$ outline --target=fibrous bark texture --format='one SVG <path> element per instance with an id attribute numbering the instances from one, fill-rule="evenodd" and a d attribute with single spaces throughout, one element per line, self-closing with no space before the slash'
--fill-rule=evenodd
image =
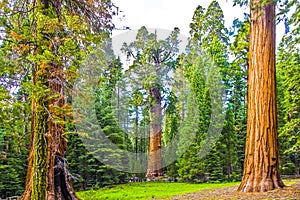
<path id="1" fill-rule="evenodd" d="M 267 3 L 260 0 L 252 0 L 251 5 L 250 53 L 249 58 L 248 85 L 248 110 L 247 127 L 246 148 L 244 170 L 242 182 L 237 191 L 248 192 L 262 192 L 278 188 L 282 188 L 284 185 L 280 177 L 279 172 L 278 141 L 277 119 L 276 96 L 275 59 L 275 5 L 273 0 L 269 0 Z"/>
<path id="2" fill-rule="evenodd" d="M 64 152 L 67 146 L 64 134 L 64 126 L 62 122 L 64 121 L 64 113 L 63 108 L 65 107 L 64 84 L 65 83 L 63 68 L 54 64 L 51 64 L 46 67 L 38 67 L 37 73 L 34 72 L 33 77 L 33 83 L 39 85 L 47 86 L 50 90 L 52 94 L 48 98 L 38 98 L 32 101 L 32 118 L 31 145 L 29 159 L 29 163 L 26 180 L 26 187 L 22 197 L 23 200 L 57 200 L 75 200 L 77 198 L 71 185 L 70 175 L 67 169 L 64 157 Z"/>
<path id="3" fill-rule="evenodd" d="M 151 179 L 155 177 L 163 175 L 162 174 L 162 160 L 161 149 L 162 127 L 162 117 L 161 96 L 159 88 L 160 87 L 153 87 L 149 89 L 150 99 L 150 144 L 149 153 L 148 164 L 147 173 L 146 177 Z"/>

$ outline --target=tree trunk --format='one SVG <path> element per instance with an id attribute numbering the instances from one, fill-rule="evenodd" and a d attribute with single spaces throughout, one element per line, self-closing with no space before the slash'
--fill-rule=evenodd
<path id="1" fill-rule="evenodd" d="M 29 199 L 36 200 L 41 200 L 46 199 L 46 175 L 47 171 L 46 167 L 47 163 L 47 146 L 45 136 L 47 132 L 47 125 L 48 114 L 45 108 L 47 105 L 43 99 L 43 97 L 39 97 L 34 91 L 34 97 L 32 101 L 32 115 L 33 113 L 31 124 L 31 139 L 30 150 L 29 154 L 28 167 L 26 179 L 26 187 L 22 197 L 25 200 Z M 47 76 L 47 71 L 44 66 L 40 66 L 36 68 L 36 71 L 34 67 L 32 78 L 33 76 L 33 83 L 35 87 L 41 87 L 47 84 L 48 77 Z"/>
<path id="2" fill-rule="evenodd" d="M 49 85 L 50 91 L 58 98 L 50 98 L 49 103 L 49 108 L 48 108 L 50 115 L 48 121 L 48 127 L 49 131 L 46 135 L 47 141 L 47 187 L 47 200 L 58 199 L 64 199 L 68 200 L 77 199 L 71 185 L 70 180 L 70 175 L 66 168 L 66 164 L 64 156 L 64 152 L 67 148 L 67 144 L 65 136 L 63 135 L 64 131 L 64 126 L 62 122 L 65 121 L 64 111 L 62 110 L 65 106 L 64 85 L 65 81 L 63 68 L 52 63 L 49 67 L 49 75 L 50 73 L 49 81 Z M 61 122 L 55 122 L 55 120 L 60 120 Z"/>
<path id="3" fill-rule="evenodd" d="M 162 160 L 161 149 L 162 127 L 162 117 L 161 96 L 159 88 L 160 87 L 151 87 L 149 91 L 150 99 L 150 146 L 149 150 L 148 167 L 146 177 L 150 179 L 162 175 Z"/>
<path id="4" fill-rule="evenodd" d="M 35 119 L 36 113 L 36 102 L 34 98 L 31 101 L 31 124 L 30 143 L 30 147 L 28 159 L 28 164 L 26 177 L 25 186 L 26 186 L 25 191 L 23 194 L 23 198 L 25 199 L 29 199 L 31 194 L 32 181 L 33 169 L 33 161 L 34 155 L 33 145 L 34 139 L 35 133 L 34 135 L 35 130 L 35 126 L 36 118 Z M 33 65 L 32 70 L 32 84 L 35 85 L 36 85 L 36 65 Z"/>
<path id="5" fill-rule="evenodd" d="M 279 172 L 278 141 L 277 119 L 276 96 L 275 61 L 275 4 L 273 0 L 269 0 L 268 2 L 261 6 L 261 0 L 252 0 L 251 5 L 251 19 L 250 42 L 249 68 L 248 77 L 248 110 L 246 148 L 243 178 L 238 190 L 244 192 L 262 192 L 271 190 L 277 188 L 282 188 L 284 185 L 280 177 Z"/>
<path id="6" fill-rule="evenodd" d="M 46 61 L 34 65 L 32 74 L 33 80 L 33 85 L 38 91 L 33 90 L 31 133 L 31 140 L 25 191 L 22 196 L 22 200 L 55 200 L 72 200 L 77 199 L 70 182 L 68 171 L 67 172 L 64 156 L 64 152 L 67 146 L 65 136 L 63 135 L 64 131 L 65 116 L 64 109 L 65 105 L 64 86 L 65 83 L 63 66 L 55 64 L 54 62 Z M 55 56 L 58 56 L 56 50 L 59 46 L 59 44 L 49 40 L 44 42 L 48 42 L 49 50 L 53 52 Z M 44 49 L 38 46 L 36 46 L 33 53 L 35 57 L 44 53 Z M 45 6 L 45 11 L 47 11 L 49 1 L 41 1 Z M 50 92 L 47 91 L 48 88 Z"/>
<path id="7" fill-rule="evenodd" d="M 33 74 L 34 79 L 36 76 L 36 87 L 48 86 L 52 94 L 48 101 L 46 96 L 40 97 L 32 101 L 32 110 L 33 116 L 32 123 L 31 144 L 29 158 L 29 163 L 26 180 L 26 186 L 25 191 L 22 197 L 23 200 L 41 200 L 45 199 L 50 200 L 56 199 L 69 200 L 77 199 L 71 185 L 68 172 L 65 165 L 64 152 L 67 146 L 65 138 L 63 135 L 64 129 L 62 122 L 55 122 L 55 120 L 64 120 L 64 114 L 62 110 L 65 105 L 65 98 L 63 92 L 64 88 L 63 69 L 50 63 L 47 67 L 43 66 L 39 67 L 36 73 Z"/>

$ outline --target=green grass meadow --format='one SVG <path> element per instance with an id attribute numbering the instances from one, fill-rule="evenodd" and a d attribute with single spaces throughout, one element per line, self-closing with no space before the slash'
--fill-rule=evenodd
<path id="1" fill-rule="evenodd" d="M 239 186 L 240 182 L 224 183 L 204 183 L 200 184 L 184 183 L 155 182 L 137 182 L 135 183 L 130 183 L 118 185 L 111 187 L 103 188 L 96 190 L 81 191 L 76 193 L 78 197 L 82 200 L 127 200 L 142 199 L 165 198 L 167 199 L 173 196 L 183 194 L 200 191 L 200 190 L 213 189 L 225 187 Z M 284 180 L 285 185 L 290 185 L 295 184 L 298 180 Z"/>
<path id="2" fill-rule="evenodd" d="M 166 198 L 181 194 L 183 194 L 191 192 L 195 192 L 201 190 L 218 188 L 223 187 L 237 186 L 239 184 L 238 182 L 230 183 L 222 183 L 218 184 L 208 183 L 202 184 L 180 183 L 156 182 L 144 182 L 140 183 L 131 183 L 119 185 L 111 188 L 104 188 L 97 190 L 91 190 L 79 192 L 76 193 L 79 198 L 83 200 L 100 200 L 107 199 L 111 200 L 142 199 L 162 198 Z"/>

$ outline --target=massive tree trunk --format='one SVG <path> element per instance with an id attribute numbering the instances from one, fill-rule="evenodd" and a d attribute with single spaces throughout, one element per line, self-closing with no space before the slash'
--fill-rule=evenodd
<path id="1" fill-rule="evenodd" d="M 150 109 L 150 145 L 149 152 L 148 165 L 146 177 L 151 179 L 155 177 L 163 175 L 162 174 L 162 160 L 161 149 L 162 127 L 162 116 L 161 97 L 160 90 L 158 86 L 154 86 L 149 89 L 150 101 L 149 99 Z"/>
<path id="2" fill-rule="evenodd" d="M 68 172 L 66 168 L 64 157 L 64 152 L 67 146 L 65 138 L 63 135 L 64 131 L 64 127 L 62 122 L 64 119 L 63 107 L 65 106 L 65 98 L 63 94 L 64 88 L 63 68 L 51 64 L 46 67 L 44 66 L 38 68 L 37 73 L 34 73 L 33 77 L 36 77 L 36 87 L 48 87 L 53 95 L 47 97 L 45 96 L 37 98 L 32 101 L 32 111 L 33 117 L 32 122 L 31 145 L 29 159 L 28 163 L 29 163 L 26 180 L 26 187 L 22 199 L 27 200 L 41 200 L 46 199 L 50 200 L 57 199 L 70 200 L 77 199 L 71 185 Z M 57 120 L 61 122 L 56 122 Z"/>
<path id="3" fill-rule="evenodd" d="M 275 63 L 275 4 L 273 0 L 264 3 L 260 0 L 252 0 L 251 5 L 251 19 L 250 42 L 249 68 L 248 77 L 248 110 L 246 148 L 243 177 L 242 182 L 237 191 L 248 192 L 262 192 L 278 188 L 282 188 L 284 185 L 279 174 L 278 139 L 277 121 L 276 94 Z"/>
<path id="4" fill-rule="evenodd" d="M 71 185 L 70 175 L 67 170 L 65 161 L 64 156 L 64 152 L 67 147 L 66 139 L 64 135 L 64 127 L 63 123 L 65 120 L 64 112 L 63 110 L 66 105 L 64 92 L 65 86 L 64 88 L 65 81 L 64 76 L 64 72 L 62 67 L 51 63 L 49 67 L 49 87 L 50 89 L 56 97 L 54 98 L 50 98 L 48 108 L 50 115 L 48 119 L 48 127 L 49 131 L 46 135 L 47 141 L 47 193 L 47 200 L 56 199 L 75 199 L 76 197 Z"/>
<path id="5" fill-rule="evenodd" d="M 67 147 L 66 140 L 64 135 L 65 113 L 65 102 L 64 89 L 65 79 L 63 66 L 57 64 L 53 61 L 40 61 L 34 64 L 32 74 L 34 91 L 32 97 L 32 111 L 31 134 L 31 140 L 27 174 L 26 179 L 26 187 L 22 197 L 23 200 L 52 200 L 56 199 L 63 200 L 72 200 L 77 199 L 71 185 L 70 176 L 66 168 L 66 163 L 64 157 L 64 152 Z M 47 36 L 43 42 L 36 43 L 42 45 L 48 43 L 49 51 L 52 51 L 55 56 L 57 56 L 58 43 L 54 44 L 54 40 L 46 40 Z M 43 55 L 44 51 L 43 47 L 36 45 L 33 53 L 34 56 Z M 46 14 L 49 1 L 40 1 L 44 6 Z M 56 31 L 64 31 L 62 30 L 53 30 Z"/>

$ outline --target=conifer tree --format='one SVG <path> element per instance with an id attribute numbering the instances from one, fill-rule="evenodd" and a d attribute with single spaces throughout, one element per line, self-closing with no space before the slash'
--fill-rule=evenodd
<path id="1" fill-rule="evenodd" d="M 164 135 L 163 134 L 164 145 L 166 146 L 171 143 L 171 141 L 177 138 L 176 136 L 177 136 L 180 124 L 180 118 L 179 111 L 181 111 L 177 108 L 179 107 L 179 103 L 178 99 L 173 91 L 171 91 L 171 92 L 168 99 L 168 105 L 166 109 L 165 119 L 164 126 L 164 131 L 163 129 Z M 175 162 L 168 166 L 167 165 L 166 173 L 168 177 L 176 178 L 178 176 L 176 162 Z M 176 144 L 175 146 L 171 146 L 171 147 L 170 151 L 172 155 L 168 155 L 168 157 L 173 158 L 177 158 L 176 154 L 178 146 Z"/>
<path id="2" fill-rule="evenodd" d="M 244 192 L 262 192 L 279 188 L 284 186 L 279 174 L 279 170 L 277 116 L 276 93 L 275 58 L 275 1 L 270 1 L 251 0 L 250 29 L 249 63 L 248 76 L 248 100 L 247 127 L 246 148 L 244 169 L 243 178 L 238 190 Z"/>
<path id="3" fill-rule="evenodd" d="M 26 180 L 26 187 L 22 199 L 77 199 L 72 188 L 64 157 L 64 153 L 67 147 L 65 136 L 65 117 L 70 111 L 70 107 L 65 100 L 66 94 L 66 86 L 70 83 L 81 60 L 89 45 L 99 42 L 99 37 L 91 37 L 91 31 L 98 34 L 103 32 L 111 27 L 111 20 L 110 11 L 112 4 L 109 2 L 103 3 L 99 1 L 86 2 L 80 1 L 46 1 L 21 2 L 23 1 L 5 1 L 0 5 L 3 12 L 1 16 L 1 22 L 5 32 L 5 40 L 8 47 L 5 52 L 6 55 L 14 54 L 11 58 L 15 63 L 14 67 L 21 68 L 20 66 L 29 66 L 29 70 L 32 80 L 32 84 L 30 92 L 30 100 L 32 101 L 31 142 L 28 164 L 28 168 Z"/>
<path id="4" fill-rule="evenodd" d="M 234 41 L 230 48 L 232 55 L 233 53 L 234 59 L 231 64 L 231 68 L 230 72 L 232 75 L 232 85 L 233 89 L 232 92 L 232 96 L 230 100 L 230 104 L 232 105 L 234 130 L 236 132 L 237 142 L 237 155 L 238 161 L 236 174 L 237 172 L 241 178 L 243 170 L 245 150 L 246 132 L 246 111 L 247 77 L 247 72 L 249 65 L 248 58 L 249 60 L 249 41 L 250 29 L 249 16 L 246 16 L 243 22 L 239 21 L 235 21 L 234 28 L 237 28 L 237 32 L 234 36 Z"/>
<path id="5" fill-rule="evenodd" d="M 199 152 L 202 148 L 206 149 L 208 148 L 202 146 L 203 141 L 208 139 L 212 142 L 216 142 L 215 146 L 206 152 L 208 155 L 202 159 L 196 158 L 198 163 L 202 163 L 202 180 L 209 181 L 221 181 L 225 179 L 222 172 L 226 171 L 232 173 L 232 171 L 223 169 L 223 166 L 230 166 L 234 163 L 227 164 L 223 163 L 225 161 L 232 161 L 237 159 L 226 159 L 220 156 L 225 156 L 229 158 L 237 156 L 220 153 L 226 151 L 227 147 L 234 147 L 237 140 L 223 140 L 217 141 L 219 137 L 212 136 L 207 133 L 209 125 L 208 121 L 210 120 L 211 110 L 213 106 L 216 110 L 225 108 L 224 102 L 217 105 L 218 109 L 210 102 L 210 96 L 214 96 L 214 92 L 212 87 L 208 83 L 209 78 L 204 75 L 205 71 L 213 71 L 215 65 L 217 68 L 221 75 L 222 83 L 224 84 L 227 96 L 229 97 L 232 90 L 232 83 L 229 68 L 230 66 L 228 61 L 228 50 L 229 38 L 228 31 L 224 25 L 224 19 L 223 12 L 217 1 L 212 1 L 207 10 L 207 11 L 199 5 L 194 13 L 193 20 L 190 25 L 191 31 L 190 29 L 191 38 L 190 42 L 188 60 L 197 59 L 197 54 L 200 58 L 206 56 L 210 57 L 213 64 L 206 69 L 207 66 L 197 66 L 201 69 L 198 76 L 204 76 L 205 78 L 198 83 L 192 84 L 190 75 L 187 75 L 192 88 L 196 91 L 198 87 L 205 89 L 200 94 L 207 92 L 206 96 L 199 95 L 197 100 L 200 107 L 199 109 L 201 128 L 198 130 L 202 133 L 196 136 L 197 148 Z M 228 128 L 228 130 L 233 131 L 233 128 Z M 225 103 L 229 103 L 229 99 L 227 99 Z M 230 142 L 225 144 L 224 145 L 223 141 Z M 195 63 L 189 62 L 191 66 Z M 190 154 L 187 158 L 192 158 Z M 228 125 L 233 126 L 230 122 Z M 200 155 L 193 155 L 197 157 Z M 194 173 L 193 167 L 191 169 Z M 220 123 L 219 126 L 223 126 Z M 234 151 L 228 151 L 231 153 Z M 234 136 L 235 132 L 232 133 Z"/>
<path id="6" fill-rule="evenodd" d="M 179 29 L 175 28 L 165 40 L 158 40 L 157 33 L 150 33 L 145 27 L 141 27 L 138 31 L 135 41 L 129 44 L 124 44 L 122 49 L 127 55 L 129 59 L 133 59 L 133 63 L 129 68 L 128 72 L 132 73 L 131 77 L 138 77 L 139 83 L 137 84 L 141 85 L 141 89 L 147 92 L 148 100 L 150 131 L 149 152 L 147 173 L 146 177 L 150 178 L 161 176 L 163 173 L 162 152 L 161 153 L 162 141 L 162 122 L 163 118 L 162 114 L 163 106 L 162 104 L 164 88 L 163 82 L 168 73 L 175 67 L 175 58 L 178 48 L 179 41 L 178 39 Z"/>
<path id="7" fill-rule="evenodd" d="M 295 10 L 288 22 L 290 28 L 283 38 L 279 46 L 279 50 L 277 62 L 277 67 L 278 71 L 277 76 L 278 85 L 277 89 L 278 93 L 279 125 L 279 135 L 281 151 L 281 169 L 283 174 L 299 174 L 300 164 L 299 141 L 300 143 L 300 117 L 299 112 L 300 106 L 300 82 L 299 69 L 300 61 L 299 63 L 300 50 L 298 46 L 300 35 L 299 21 L 300 17 L 300 3 L 297 1 L 291 1 L 289 6 L 294 6 Z"/>

